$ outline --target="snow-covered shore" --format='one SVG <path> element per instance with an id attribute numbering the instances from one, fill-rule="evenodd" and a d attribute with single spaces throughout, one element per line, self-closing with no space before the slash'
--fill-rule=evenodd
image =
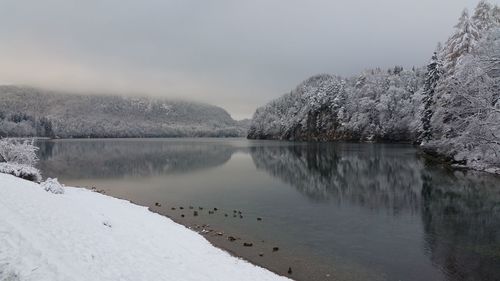
<path id="1" fill-rule="evenodd" d="M 200 235 L 167 218 L 151 212 L 144 207 L 84 189 L 67 187 L 64 194 L 54 194 L 46 191 L 38 184 L 0 173 L 0 280 L 35 280 L 39 281 L 76 280 L 111 280 L 115 281 L 166 280 L 178 281 L 187 280 L 288 280 L 269 271 L 232 256 L 213 246 Z"/>

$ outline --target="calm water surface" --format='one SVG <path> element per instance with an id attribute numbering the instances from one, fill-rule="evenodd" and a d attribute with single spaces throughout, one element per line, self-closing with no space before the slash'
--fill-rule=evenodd
<path id="1" fill-rule="evenodd" d="M 71 140 L 39 141 L 40 167 L 44 176 L 55 177 L 67 185 L 94 186 L 105 189 L 109 194 L 149 205 L 159 202 L 168 206 L 215 206 L 228 212 L 234 209 L 243 210 L 246 218 L 262 217 L 263 221 L 248 219 L 243 221 L 217 216 L 207 218 L 212 222 L 223 226 L 225 230 L 246 233 L 256 239 L 275 241 L 297 259 L 310 262 L 312 266 L 331 267 L 336 277 L 351 276 L 353 271 L 360 272 L 357 279 L 372 280 L 500 280 L 500 178 L 482 173 L 447 170 L 443 167 L 425 162 L 411 145 L 323 143 L 297 143 L 235 139 L 117 139 L 111 140 Z"/>

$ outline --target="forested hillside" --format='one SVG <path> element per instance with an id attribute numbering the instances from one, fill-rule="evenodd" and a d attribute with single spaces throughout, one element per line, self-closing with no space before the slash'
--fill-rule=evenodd
<path id="1" fill-rule="evenodd" d="M 419 126 L 416 121 L 421 95 L 418 90 L 423 83 L 424 73 L 419 70 L 412 70 L 406 71 L 399 67 L 386 71 L 376 69 L 367 71 L 358 77 L 345 79 L 339 77 L 326 74 L 317 75 L 306 80 L 290 93 L 272 102 L 256 111 L 249 133 L 250 138 L 304 140 L 379 140 L 409 141 L 414 138 Z"/>
<path id="2" fill-rule="evenodd" d="M 117 96 L 77 95 L 51 92 L 33 88 L 12 86 L 0 86 L 0 137 L 25 137 L 29 136 L 69 138 L 74 137 L 195 137 L 206 136 L 217 137 L 240 136 L 246 133 L 246 129 L 236 121 L 222 108 L 206 104 L 182 101 L 165 100 L 145 98 L 128 98 Z"/>
<path id="3" fill-rule="evenodd" d="M 289 93 L 258 109 L 254 114 L 248 137 L 258 139 L 313 140 L 326 141 L 332 140 L 408 142 L 421 143 L 425 151 L 443 157 L 455 163 L 483 170 L 500 171 L 500 8 L 481 0 L 471 16 L 465 9 L 461 16 L 453 34 L 431 57 L 430 63 L 424 68 L 403 69 L 399 66 L 386 70 L 376 69 L 368 70 L 355 77 L 346 78 L 325 74 L 310 77 Z"/>

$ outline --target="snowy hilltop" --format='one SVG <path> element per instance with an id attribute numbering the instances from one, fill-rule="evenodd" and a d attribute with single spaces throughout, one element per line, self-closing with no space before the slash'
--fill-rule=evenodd
<path id="1" fill-rule="evenodd" d="M 313 76 L 302 83 L 289 93 L 256 110 L 249 130 L 248 139 L 306 140 L 329 141 L 334 140 L 404 142 L 420 143 L 425 151 L 460 166 L 500 173 L 500 8 L 481 0 L 471 16 L 465 9 L 459 20 L 454 32 L 443 46 L 438 47 L 427 67 L 408 69 L 398 66 L 387 70 L 377 69 L 368 70 L 355 77 L 346 78 L 325 74 Z"/>
<path id="2" fill-rule="evenodd" d="M 58 137 L 62 138 L 79 137 L 203 137 L 231 137 L 245 135 L 247 130 L 246 125 L 232 119 L 230 115 L 222 108 L 206 104 L 175 100 L 93 95 L 81 95 L 56 92 L 27 87 L 11 86 L 0 86 L 0 137 Z"/>
<path id="3" fill-rule="evenodd" d="M 0 253 L 0 280 L 48 281 L 67 280 L 135 281 L 140 280 L 191 280 L 195 281 L 206 280 L 289 280 L 237 258 L 213 246 L 199 234 L 184 227 L 163 216 L 151 212 L 146 208 L 84 189 L 60 186 L 54 179 L 45 186 L 0 173 L 0 241 L 2 246 Z"/>

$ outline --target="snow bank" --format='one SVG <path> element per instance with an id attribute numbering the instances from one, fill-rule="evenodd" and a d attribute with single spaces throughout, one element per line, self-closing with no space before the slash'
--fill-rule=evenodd
<path id="1" fill-rule="evenodd" d="M 41 175 L 38 169 L 37 169 L 33 167 L 21 164 L 13 163 L 0 163 L 0 173 L 10 174 L 11 175 L 24 179 L 37 182 L 41 180 Z"/>
<path id="2" fill-rule="evenodd" d="M 0 280 L 34 280 L 41 281 L 74 280 L 111 280 L 115 281 L 168 280 L 176 281 L 189 280 L 197 281 L 204 280 L 289 280 L 266 270 L 234 257 L 223 251 L 214 247 L 200 235 L 162 216 L 150 212 L 146 208 L 84 189 L 65 187 L 65 193 L 56 195 L 46 191 L 38 184 L 20 179 L 10 175 L 0 174 Z"/>
<path id="3" fill-rule="evenodd" d="M 58 182 L 57 178 L 51 179 L 53 178 L 48 178 L 47 180 L 41 183 L 40 184 L 43 189 L 48 192 L 50 192 L 54 194 L 64 194 L 64 185 L 62 185 Z"/>

